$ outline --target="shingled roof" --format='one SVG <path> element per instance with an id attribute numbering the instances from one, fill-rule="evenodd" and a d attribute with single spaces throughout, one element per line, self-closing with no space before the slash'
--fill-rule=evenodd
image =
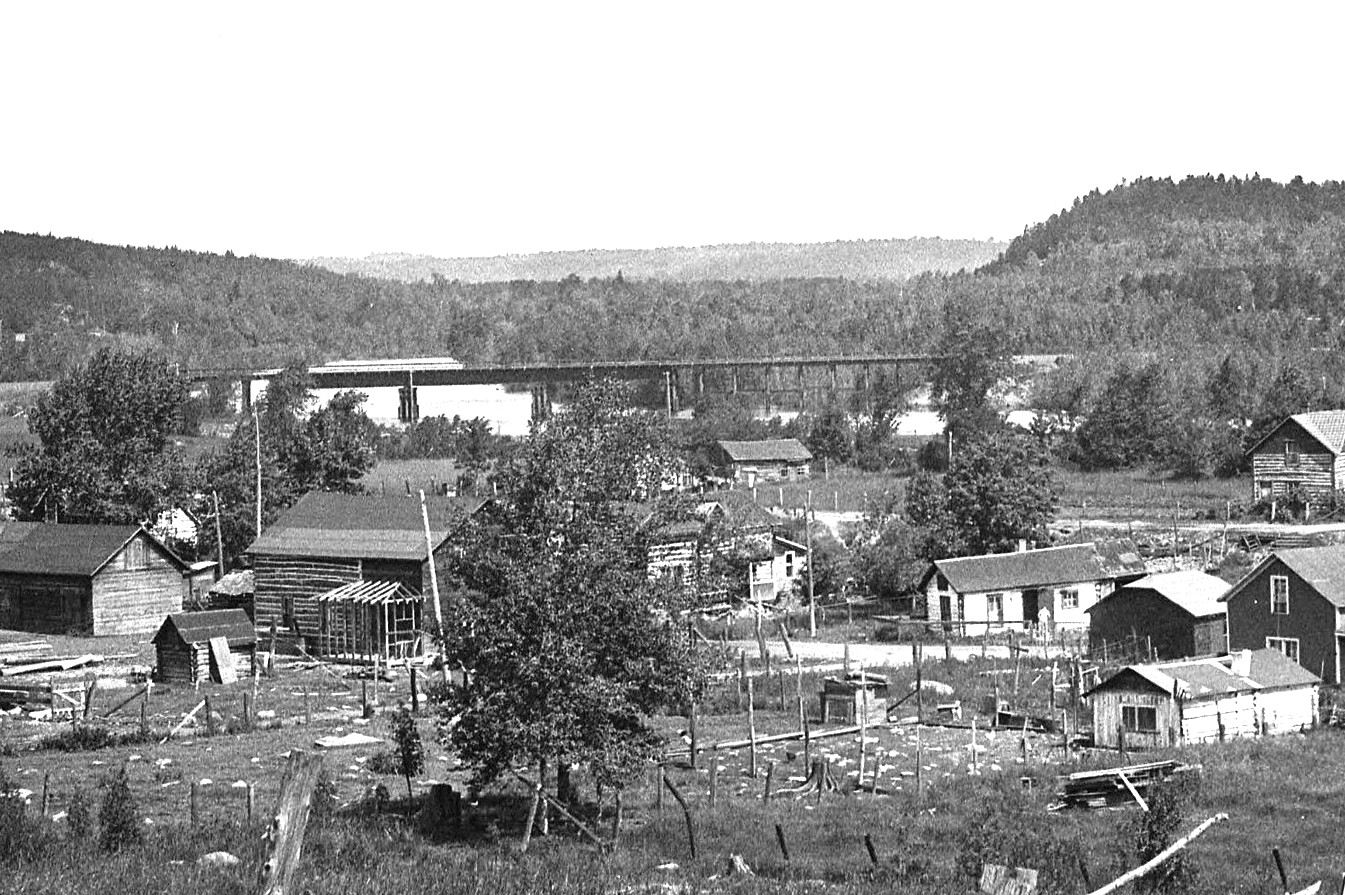
<path id="1" fill-rule="evenodd" d="M 752 441 L 718 441 L 719 446 L 731 462 L 807 462 L 812 460 L 812 455 L 802 443 L 793 438 Z"/>
<path id="2" fill-rule="evenodd" d="M 255 627 L 241 608 L 228 609 L 173 613 L 169 614 L 151 642 L 158 643 L 167 638 L 176 637 L 186 643 L 204 643 L 215 637 L 224 637 L 231 646 L 243 643 L 256 643 Z"/>
<path id="3" fill-rule="evenodd" d="M 310 492 L 284 513 L 253 542 L 247 552 L 258 555 L 424 560 L 428 557 L 420 501 L 413 497 Z M 427 500 L 432 541 L 437 549 L 485 500 L 434 497 Z"/>
<path id="4" fill-rule="evenodd" d="M 1345 410 L 1330 410 L 1328 411 L 1317 411 L 1295 414 L 1288 417 L 1250 447 L 1247 452 L 1249 454 L 1274 437 L 1285 424 L 1292 421 L 1301 427 L 1332 453 L 1338 455 L 1345 451 Z"/>
<path id="5" fill-rule="evenodd" d="M 943 574 L 955 591 L 965 594 L 1017 589 L 1109 579 L 1144 572 L 1143 562 L 1137 553 L 1117 552 L 1114 561 L 1102 555 L 1092 542 L 1088 543 L 1016 552 L 936 560 L 924 577 L 925 582 L 937 571 Z"/>
<path id="6" fill-rule="evenodd" d="M 1226 615 L 1227 607 L 1220 599 L 1229 589 L 1229 584 L 1221 579 L 1196 570 L 1183 570 L 1149 575 L 1129 583 L 1101 600 L 1099 604 L 1124 597 L 1124 592 L 1132 590 L 1151 590 L 1196 618 L 1202 618 L 1215 615 Z M 1095 606 L 1085 611 L 1092 612 Z"/>
<path id="7" fill-rule="evenodd" d="M 100 570 L 132 539 L 141 535 L 175 565 L 185 572 L 187 566 L 180 558 L 138 525 L 55 524 L 31 522 L 6 522 L 0 530 L 0 573 L 37 574 L 83 577 L 92 577 Z"/>
<path id="8" fill-rule="evenodd" d="M 1333 605 L 1339 608 L 1345 608 L 1345 545 L 1336 544 L 1320 547 L 1285 549 L 1274 551 L 1249 572 L 1219 599 L 1226 602 L 1259 576 L 1264 567 L 1278 559 Z"/>
<path id="9" fill-rule="evenodd" d="M 1086 698 L 1100 691 L 1122 688 L 1128 684 L 1143 682 L 1165 694 L 1180 693 L 1184 698 L 1197 699 L 1260 690 L 1308 685 L 1320 683 L 1319 677 L 1274 649 L 1267 648 L 1223 657 L 1182 660 L 1174 662 L 1128 666 L 1084 694 Z M 1247 663 L 1245 675 L 1238 666 L 1244 659 Z"/>

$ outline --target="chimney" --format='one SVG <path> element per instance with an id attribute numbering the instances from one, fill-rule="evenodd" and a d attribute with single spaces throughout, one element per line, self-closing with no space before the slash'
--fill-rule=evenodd
<path id="1" fill-rule="evenodd" d="M 1017 542 L 1017 552 L 1022 553 L 1028 552 L 1028 540 L 1024 538 L 1020 538 Z"/>
<path id="2" fill-rule="evenodd" d="M 1230 670 L 1235 674 L 1244 677 L 1250 677 L 1251 667 L 1251 650 L 1247 649 L 1232 651 L 1230 657 L 1231 661 L 1230 666 Z"/>

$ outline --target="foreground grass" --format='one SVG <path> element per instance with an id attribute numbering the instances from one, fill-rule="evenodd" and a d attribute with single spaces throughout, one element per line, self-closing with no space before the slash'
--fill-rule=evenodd
<path id="1" fill-rule="evenodd" d="M 1081 859 L 1095 887 L 1136 863 L 1126 847 L 1139 814 L 1137 810 L 1048 812 L 1054 768 L 1029 771 L 1038 786 L 1024 790 L 1017 769 L 1002 774 L 962 775 L 932 787 L 923 795 L 829 795 L 822 801 L 787 798 L 770 801 L 721 794 L 720 806 L 693 805 L 699 856 L 691 858 L 683 820 L 670 798 L 661 810 L 651 805 L 649 791 L 636 787 L 628 794 L 627 831 L 615 852 L 600 854 L 559 823 L 524 856 L 516 848 L 522 793 L 469 842 L 429 843 L 396 817 L 360 815 L 317 824 L 310 831 L 296 881 L 300 892 L 326 893 L 566 893 L 612 892 L 654 881 L 687 883 L 692 891 L 790 892 L 822 879 L 835 891 L 860 893 L 973 891 L 980 860 L 997 860 L 1041 870 L 1043 893 L 1082 891 Z M 1281 847 L 1294 889 L 1317 880 L 1336 880 L 1345 861 L 1339 855 L 1339 808 L 1345 787 L 1345 733 L 1325 729 L 1308 735 L 1191 748 L 1170 755 L 1203 768 L 1180 826 L 1183 833 L 1218 811 L 1230 814 L 1187 850 L 1199 877 L 1195 891 L 1251 893 L 1279 890 L 1269 849 Z M 0 873 L 0 892 L 108 894 L 148 892 L 240 893 L 250 891 L 264 850 L 256 827 L 222 824 L 158 830 L 142 844 L 117 855 L 102 855 L 89 843 L 60 842 L 31 862 L 20 861 Z M 221 848 L 242 857 L 240 868 L 217 870 L 197 866 L 198 856 Z M 750 879 L 722 877 L 730 855 L 740 855 L 759 875 Z M 786 863 L 774 836 L 777 823 L 786 837 L 791 859 Z M 874 842 L 879 865 L 870 866 L 863 836 Z"/>

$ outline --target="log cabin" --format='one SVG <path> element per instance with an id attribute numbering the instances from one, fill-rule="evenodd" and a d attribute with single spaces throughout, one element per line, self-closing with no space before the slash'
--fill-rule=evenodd
<path id="1" fill-rule="evenodd" d="M 1230 656 L 1128 666 L 1084 694 L 1093 704 L 1094 744 L 1104 748 L 1119 748 L 1123 737 L 1126 749 L 1145 749 L 1305 730 L 1317 724 L 1319 678 L 1273 649 L 1235 651 Z"/>
<path id="2" fill-rule="evenodd" d="M 275 624 L 279 632 L 305 648 L 321 649 L 332 642 L 325 629 L 334 616 L 323 607 L 339 605 L 321 596 L 360 582 L 398 585 L 387 590 L 403 605 L 405 593 L 420 598 L 430 593 L 430 562 L 442 581 L 451 557 L 453 534 L 485 500 L 435 497 L 427 498 L 431 549 L 427 542 L 420 501 L 413 497 L 311 492 L 282 514 L 247 550 L 253 565 L 255 623 L 262 629 Z M 375 630 L 366 642 L 382 642 L 381 633 Z M 378 625 L 377 612 L 371 612 L 370 624 Z"/>
<path id="3" fill-rule="evenodd" d="M 232 666 L 234 677 L 241 678 L 253 677 L 255 669 L 257 638 L 251 620 L 240 608 L 168 614 L 153 639 L 157 656 L 156 681 L 195 684 L 201 682 L 221 682 L 229 676 L 220 668 L 221 653 Z M 226 650 L 212 650 L 212 640 L 226 644 Z"/>
<path id="4" fill-rule="evenodd" d="M 184 561 L 140 526 L 6 522 L 0 530 L 0 627 L 37 633 L 97 636 L 147 633 L 155 630 L 166 614 L 181 611 L 187 592 L 190 569 Z"/>
<path id="5" fill-rule="evenodd" d="M 1273 500 L 1299 489 L 1306 497 L 1319 499 L 1330 496 L 1345 486 L 1345 410 L 1310 412 L 1292 415 L 1284 420 L 1248 449 L 1253 475 L 1253 500 Z"/>

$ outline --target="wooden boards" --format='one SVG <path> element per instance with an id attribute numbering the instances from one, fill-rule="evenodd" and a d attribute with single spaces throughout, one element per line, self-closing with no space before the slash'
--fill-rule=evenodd
<path id="1" fill-rule="evenodd" d="M 216 679 L 223 684 L 237 683 L 238 677 L 233 658 L 226 637 L 218 636 L 209 638 L 209 650 Z"/>

